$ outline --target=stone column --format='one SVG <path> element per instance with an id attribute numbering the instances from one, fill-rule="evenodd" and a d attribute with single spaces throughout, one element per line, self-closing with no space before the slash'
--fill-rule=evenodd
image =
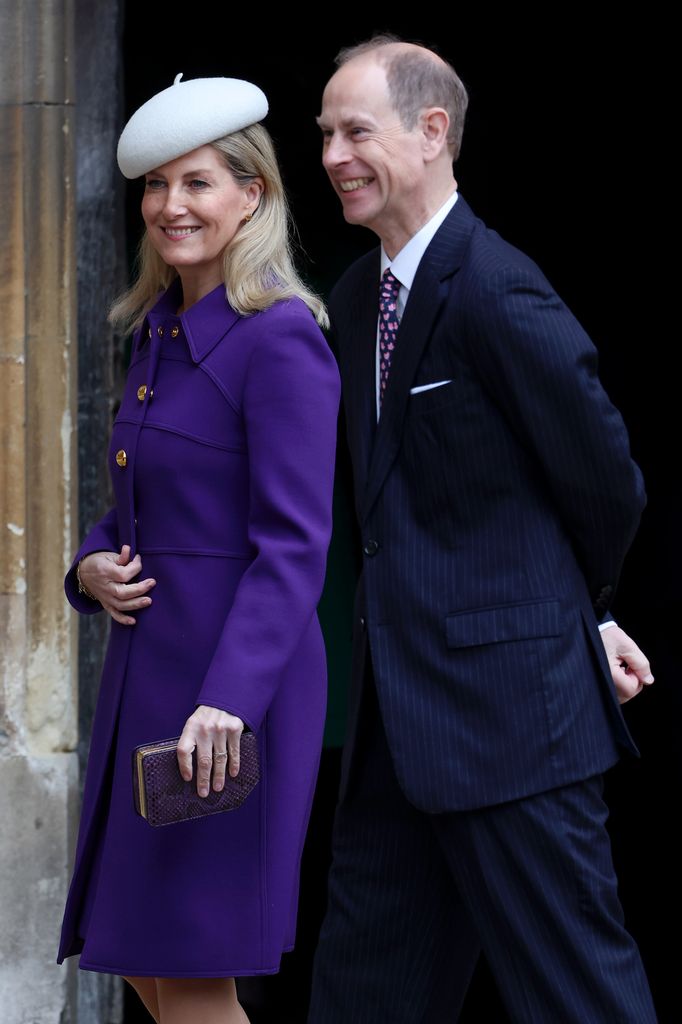
<path id="1" fill-rule="evenodd" d="M 76 400 L 76 322 L 74 155 L 73 0 L 0 0 L 0 140 L 0 164 L 3 230 L 0 236 L 0 619 L 0 953 L 1 1017 L 9 1024 L 60 1024 L 75 1020 L 75 969 L 55 965 L 55 951 L 71 861 L 78 793 L 76 623 L 63 598 L 62 580 L 75 540 L 76 478 L 75 420 Z"/>
<path id="2" fill-rule="evenodd" d="M 124 179 L 116 167 L 115 152 L 122 119 L 121 84 L 121 4 L 116 0 L 75 0 L 76 145 L 76 247 L 78 271 L 78 538 L 82 538 L 113 503 L 107 465 L 106 452 L 117 400 L 120 396 L 125 372 L 124 347 L 107 323 L 108 305 L 126 286 L 127 271 L 124 246 Z M 79 764 L 83 778 L 109 623 L 107 615 L 80 616 L 79 625 Z M 78 1024 L 114 1024 L 122 1019 L 123 983 L 112 975 L 79 971 L 78 982 Z"/>

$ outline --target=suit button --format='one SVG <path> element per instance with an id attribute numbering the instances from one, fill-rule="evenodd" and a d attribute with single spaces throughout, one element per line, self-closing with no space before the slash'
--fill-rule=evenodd
<path id="1" fill-rule="evenodd" d="M 157 332 L 159 337 L 162 338 L 164 334 L 164 327 L 160 325 L 160 326 L 157 327 Z"/>
<path id="2" fill-rule="evenodd" d="M 125 468 L 127 464 L 127 453 L 122 449 L 116 453 L 115 459 L 118 466 L 122 468 Z"/>
<path id="3" fill-rule="evenodd" d="M 372 557 L 378 552 L 379 548 L 379 544 L 375 539 L 371 539 L 366 542 L 363 548 L 364 552 L 367 556 Z"/>
<path id="4" fill-rule="evenodd" d="M 366 627 L 366 621 L 364 617 L 360 617 L 359 624 L 361 629 L 364 631 Z"/>
<path id="5" fill-rule="evenodd" d="M 176 338 L 178 336 L 179 332 L 179 328 L 177 325 L 172 328 L 170 333 L 172 338 Z"/>
<path id="6" fill-rule="evenodd" d="M 143 385 L 138 388 L 137 393 L 137 397 L 140 402 L 144 401 L 147 391 L 147 385 Z"/>

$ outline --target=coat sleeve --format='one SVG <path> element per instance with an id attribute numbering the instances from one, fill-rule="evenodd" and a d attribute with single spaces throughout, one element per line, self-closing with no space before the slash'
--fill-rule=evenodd
<path id="1" fill-rule="evenodd" d="M 76 572 L 79 561 L 89 554 L 99 551 L 120 551 L 120 546 L 116 507 L 112 508 L 95 524 L 86 537 L 75 557 L 65 579 L 65 590 L 67 598 L 72 606 L 79 612 L 85 614 L 92 614 L 102 610 L 102 604 L 79 593 Z M 136 330 L 133 336 L 132 345 L 133 352 L 138 348 L 144 324 Z"/>
<path id="2" fill-rule="evenodd" d="M 622 418 L 605 393 L 597 375 L 597 352 L 586 333 L 536 268 L 507 266 L 480 279 L 476 299 L 469 307 L 468 335 L 472 340 L 471 355 L 490 394 L 507 415 L 511 427 L 520 437 L 522 444 L 536 456 L 560 516 L 570 536 L 597 615 L 600 620 L 610 604 L 624 558 L 634 536 L 646 500 L 640 471 L 631 457 L 628 437 Z"/>
<path id="3" fill-rule="evenodd" d="M 102 610 L 102 605 L 84 595 L 79 593 L 76 572 L 79 561 L 88 555 L 97 551 L 119 551 L 117 518 L 116 509 L 113 508 L 91 529 L 76 555 L 65 579 L 65 591 L 70 604 L 79 612 L 85 614 L 92 614 Z"/>
<path id="4" fill-rule="evenodd" d="M 335 361 L 325 340 L 308 312 L 289 315 L 280 330 L 264 331 L 251 356 L 244 383 L 243 408 L 249 463 L 249 541 L 256 555 L 241 580 L 213 658 L 197 698 L 197 703 L 221 708 L 241 718 L 254 730 L 260 726 L 283 671 L 296 651 L 316 611 L 322 589 L 331 530 L 331 511 L 337 419 L 340 387 Z"/>

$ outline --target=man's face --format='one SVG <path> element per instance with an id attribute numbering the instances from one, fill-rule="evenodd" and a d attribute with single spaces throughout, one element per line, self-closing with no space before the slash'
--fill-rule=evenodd
<path id="1" fill-rule="evenodd" d="M 426 184 L 425 167 L 422 151 L 423 135 L 418 126 L 412 131 L 406 131 L 390 101 L 384 69 L 370 56 L 352 59 L 332 77 L 323 94 L 322 111 L 318 120 L 323 136 L 323 163 L 331 182 L 341 201 L 347 222 L 369 227 L 395 250 L 411 237 L 415 215 L 419 216 Z"/>

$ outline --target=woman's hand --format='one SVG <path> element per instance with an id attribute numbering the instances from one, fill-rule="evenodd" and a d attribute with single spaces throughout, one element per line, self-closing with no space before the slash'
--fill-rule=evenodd
<path id="1" fill-rule="evenodd" d="M 120 553 L 105 551 L 95 552 L 83 558 L 79 564 L 78 574 L 81 582 L 88 594 L 100 602 L 105 611 L 109 613 L 115 621 L 123 625 L 134 625 L 136 620 L 130 615 L 131 611 L 147 607 L 152 603 L 147 594 L 155 585 L 155 580 L 151 578 L 133 583 L 128 582 L 141 572 L 142 565 L 139 553 L 130 561 L 130 545 L 124 545 Z"/>
<path id="2" fill-rule="evenodd" d="M 211 775 L 213 769 L 213 790 L 219 792 L 223 790 L 229 760 L 229 773 L 232 778 L 238 775 L 240 763 L 240 739 L 245 723 L 239 718 L 217 708 L 200 705 L 186 722 L 177 749 L 178 764 L 184 781 L 191 781 L 193 773 L 192 766 L 192 752 L 197 749 L 197 791 L 200 797 L 208 796 Z"/>

